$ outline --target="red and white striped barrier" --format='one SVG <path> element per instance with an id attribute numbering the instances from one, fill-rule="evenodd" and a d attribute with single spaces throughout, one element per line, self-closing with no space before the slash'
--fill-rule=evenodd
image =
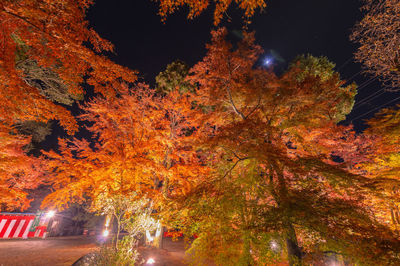
<path id="1" fill-rule="evenodd" d="M 35 218 L 40 218 L 34 214 L 26 214 L 0 213 L 0 238 L 19 238 L 38 237 L 42 237 L 47 229 L 42 226 L 38 226 L 34 225 Z"/>

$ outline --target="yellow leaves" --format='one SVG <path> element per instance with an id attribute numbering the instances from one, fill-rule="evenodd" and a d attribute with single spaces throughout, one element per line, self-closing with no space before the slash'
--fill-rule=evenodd
<path id="1" fill-rule="evenodd" d="M 374 160 L 371 162 L 358 165 L 360 167 L 368 172 L 368 175 L 375 178 L 387 178 L 395 180 L 400 181 L 399 173 L 400 169 L 400 154 L 396 153 L 389 153 L 385 155 L 381 155 L 377 154 L 375 158 L 371 158 Z M 390 191 L 392 185 L 390 180 L 386 180 L 387 185 Z M 395 183 L 397 182 L 392 182 Z"/>

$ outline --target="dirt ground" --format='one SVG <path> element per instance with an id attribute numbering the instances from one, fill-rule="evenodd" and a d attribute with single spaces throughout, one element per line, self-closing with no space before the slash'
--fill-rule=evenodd
<path id="1" fill-rule="evenodd" d="M 8 240 L 4 239 L 0 240 L 0 266 L 12 266 L 39 265 L 48 266 L 71 265 L 82 256 L 86 254 L 97 250 L 98 246 L 95 237 L 75 236 L 69 237 L 58 237 L 43 239 L 36 239 L 20 240 L 22 239 Z M 183 241 L 174 242 L 169 238 L 165 238 L 163 243 L 164 249 L 160 250 L 141 247 L 139 251 L 145 260 L 153 257 L 156 266 L 177 266 L 186 265 L 185 260 L 184 245 Z"/>
<path id="2" fill-rule="evenodd" d="M 163 241 L 163 249 L 159 250 L 159 249 L 150 248 L 146 247 L 139 247 L 139 251 L 141 255 L 145 262 L 150 258 L 153 258 L 156 262 L 152 265 L 159 266 L 182 266 L 187 264 L 184 248 L 185 244 L 182 240 L 178 241 L 173 241 L 169 238 L 165 238 Z M 147 265 L 146 263 L 142 265 Z"/>
<path id="3" fill-rule="evenodd" d="M 58 265 L 71 265 L 82 256 L 97 249 L 95 238 L 90 238 L 83 236 L 73 236 L 71 237 L 58 237 L 43 239 L 30 239 L 26 240 L 16 239 L 15 240 L 9 239 L 4 239 L 0 240 L 0 266 L 29 265 Z"/>

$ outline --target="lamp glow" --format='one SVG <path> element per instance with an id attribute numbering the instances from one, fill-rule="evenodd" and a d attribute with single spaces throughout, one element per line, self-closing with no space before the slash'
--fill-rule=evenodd
<path id="1" fill-rule="evenodd" d="M 160 222 L 158 220 L 156 227 L 156 232 L 154 237 L 151 235 L 149 230 L 146 230 L 146 237 L 149 242 L 151 242 L 156 238 L 160 237 L 161 233 L 161 229 L 162 229 Z"/>
<path id="2" fill-rule="evenodd" d="M 55 213 L 56 212 L 52 210 L 48 212 L 47 212 L 46 216 L 47 218 L 51 218 L 54 217 Z"/>
<path id="3" fill-rule="evenodd" d="M 147 229 L 146 232 L 146 237 L 150 243 L 151 242 L 155 239 L 151 236 L 151 235 L 149 231 Z"/>
<path id="4" fill-rule="evenodd" d="M 156 261 L 152 258 L 149 258 L 146 263 L 147 264 L 154 264 L 155 262 Z"/>
<path id="5" fill-rule="evenodd" d="M 273 251 L 277 252 L 280 248 L 280 245 L 276 242 L 278 241 L 273 240 L 271 241 L 270 242 L 270 247 Z"/>
<path id="6" fill-rule="evenodd" d="M 110 232 L 106 229 L 107 230 L 104 230 L 102 234 L 104 238 L 105 237 L 108 237 L 109 233 Z"/>
<path id="7" fill-rule="evenodd" d="M 107 216 L 106 219 L 105 223 L 105 227 L 108 227 L 110 223 L 110 216 Z"/>

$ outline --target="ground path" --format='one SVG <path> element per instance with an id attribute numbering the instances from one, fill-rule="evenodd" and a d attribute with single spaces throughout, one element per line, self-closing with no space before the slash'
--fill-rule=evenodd
<path id="1" fill-rule="evenodd" d="M 29 266 L 33 265 L 44 266 L 52 266 L 71 265 L 82 256 L 98 249 L 98 244 L 95 237 L 75 236 L 68 237 L 58 237 L 43 239 L 29 239 L 25 240 L 19 239 L 10 239 L 0 240 L 0 266 Z M 162 266 L 178 266 L 185 265 L 184 245 L 183 241 L 173 242 L 168 238 L 164 240 L 164 249 L 158 250 L 147 248 L 141 248 L 139 249 L 144 259 L 152 257 L 157 262 L 153 265 Z"/>

